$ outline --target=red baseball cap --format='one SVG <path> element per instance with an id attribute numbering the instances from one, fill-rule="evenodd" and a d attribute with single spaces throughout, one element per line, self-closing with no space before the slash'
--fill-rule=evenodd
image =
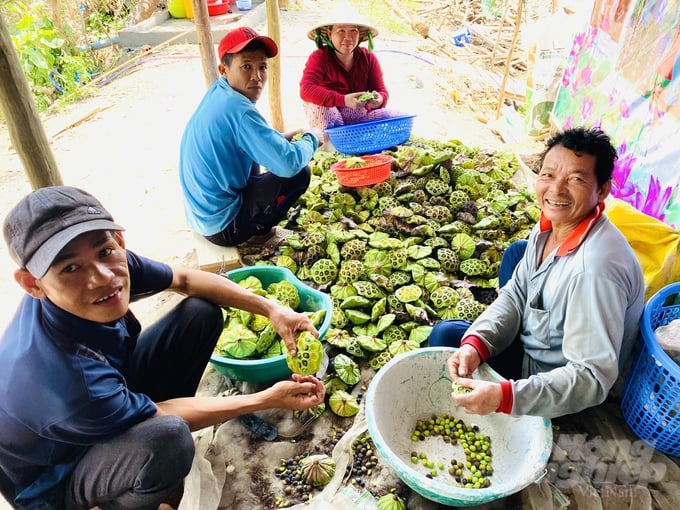
<path id="1" fill-rule="evenodd" d="M 260 36 L 253 28 L 242 26 L 228 32 L 221 40 L 218 47 L 218 56 L 220 60 L 226 53 L 233 54 L 238 53 L 254 41 L 262 41 L 265 47 L 265 51 L 268 58 L 275 57 L 278 53 L 278 48 L 274 40 L 266 36 Z"/>

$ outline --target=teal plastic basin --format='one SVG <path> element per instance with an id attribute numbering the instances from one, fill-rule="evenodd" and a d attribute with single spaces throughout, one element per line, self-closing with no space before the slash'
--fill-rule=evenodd
<path id="1" fill-rule="evenodd" d="M 314 312 L 322 309 L 326 310 L 325 318 L 318 330 L 320 339 L 322 339 L 328 330 L 332 319 L 332 302 L 328 295 L 310 287 L 298 279 L 289 269 L 276 266 L 249 266 L 232 270 L 227 273 L 228 278 L 237 283 L 251 275 L 257 277 L 265 288 L 278 281 L 286 280 L 294 284 L 300 295 L 300 311 Z M 272 382 L 289 378 L 292 374 L 287 365 L 285 355 L 263 359 L 247 359 L 241 360 L 226 357 L 213 353 L 210 361 L 218 372 L 233 380 L 259 383 Z"/>

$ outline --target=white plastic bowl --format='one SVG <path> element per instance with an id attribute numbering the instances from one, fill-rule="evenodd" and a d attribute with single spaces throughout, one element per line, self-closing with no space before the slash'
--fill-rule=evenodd
<path id="1" fill-rule="evenodd" d="M 494 413 L 484 416 L 468 414 L 451 399 L 451 382 L 445 362 L 456 349 L 441 347 L 426 347 L 397 356 L 380 369 L 371 382 L 366 395 L 366 413 L 368 429 L 375 445 L 384 460 L 407 485 L 427 499 L 446 505 L 465 507 L 482 504 L 513 494 L 543 477 L 552 448 L 552 429 L 549 419 L 534 416 L 512 417 L 506 414 Z M 427 469 L 411 462 L 411 452 L 426 453 L 428 459 L 444 461 L 447 466 L 451 459 L 466 460 L 461 447 L 445 443 L 441 437 L 414 442 L 410 438 L 417 420 L 444 413 L 459 418 L 469 425 L 478 425 L 481 433 L 490 436 L 491 442 L 493 472 L 490 488 L 469 489 L 461 488 L 447 472 L 432 478 L 426 477 Z M 496 381 L 504 379 L 484 363 L 475 374 L 475 378 Z"/>

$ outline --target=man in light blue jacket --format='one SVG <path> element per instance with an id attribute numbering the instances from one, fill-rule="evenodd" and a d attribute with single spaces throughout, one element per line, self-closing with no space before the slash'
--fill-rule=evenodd
<path id="1" fill-rule="evenodd" d="M 638 335 L 639 323 L 644 306 L 644 282 L 641 267 L 626 238 L 603 213 L 610 188 L 616 152 L 607 135 L 598 129 L 572 128 L 548 140 L 535 186 L 537 198 L 542 210 L 540 221 L 531 232 L 524 255 L 519 260 L 509 281 L 501 287 L 498 298 L 471 324 L 461 325 L 459 321 L 442 321 L 432 329 L 430 345 L 461 346 L 449 359 L 449 374 L 463 385 L 473 388 L 472 392 L 452 397 L 468 412 L 478 414 L 501 412 L 517 415 L 538 415 L 550 418 L 577 412 L 603 402 L 617 379 Z M 508 381 L 496 383 L 470 378 L 476 368 L 486 360 Z"/>
<path id="2" fill-rule="evenodd" d="M 268 59 L 277 56 L 278 47 L 271 38 L 257 34 L 252 28 L 239 27 L 225 34 L 218 47 L 220 77 L 208 90 L 186 127 L 181 141 L 179 171 L 187 221 L 190 228 L 216 245 L 233 246 L 246 242 L 261 242 L 271 235 L 274 226 L 282 220 L 290 208 L 308 187 L 311 174 L 308 164 L 319 144 L 317 136 L 311 132 L 294 131 L 283 134 L 272 128 L 254 106 L 262 93 L 267 79 Z M 292 141 L 297 133 L 302 133 L 299 140 Z"/>

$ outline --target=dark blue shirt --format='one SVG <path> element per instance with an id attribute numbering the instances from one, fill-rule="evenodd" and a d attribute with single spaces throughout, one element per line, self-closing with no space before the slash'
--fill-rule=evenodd
<path id="1" fill-rule="evenodd" d="M 21 301 L 18 311 L 0 340 L 0 467 L 14 484 L 17 494 L 16 503 L 21 507 L 59 508 L 62 504 L 55 499 L 61 491 L 53 490 L 68 477 L 79 460 L 91 445 L 104 442 L 155 414 L 157 408 L 147 395 L 131 392 L 127 387 L 125 378 L 129 357 L 135 346 L 141 327 L 131 311 L 114 323 L 102 324 L 79 318 L 59 308 L 47 299 L 40 300 L 27 295 Z M 131 300 L 156 293 L 169 287 L 173 273 L 169 266 L 136 255 L 128 251 L 127 255 L 131 284 Z"/>

